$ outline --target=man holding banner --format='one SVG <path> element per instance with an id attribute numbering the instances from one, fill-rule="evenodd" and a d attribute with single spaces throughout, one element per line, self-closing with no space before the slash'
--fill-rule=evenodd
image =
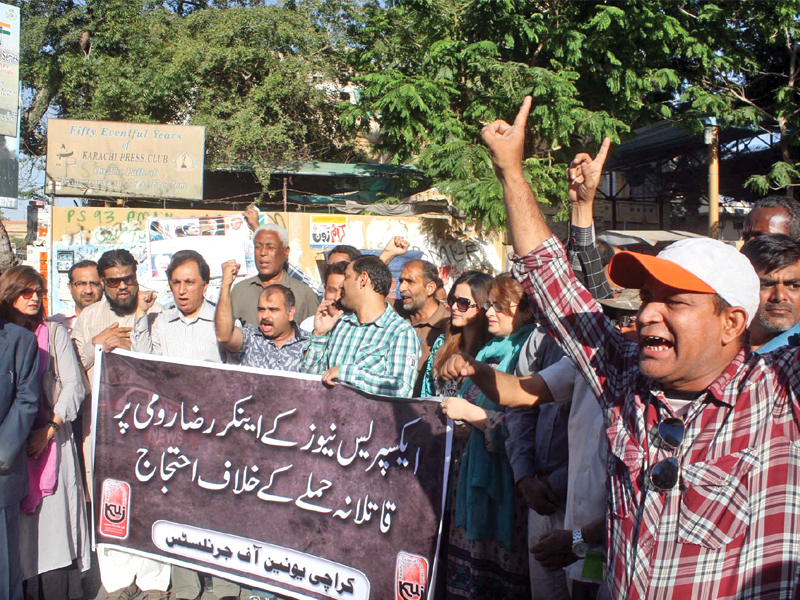
<path id="1" fill-rule="evenodd" d="M 330 385 L 341 382 L 373 394 L 407 397 L 413 393 L 420 352 L 420 342 L 413 328 L 384 301 L 389 292 L 392 279 L 390 269 L 376 256 L 362 256 L 348 265 L 341 293 L 341 305 L 352 312 L 334 316 L 326 310 L 332 301 L 323 301 L 317 310 L 313 334 L 304 358 L 302 370 L 307 373 L 322 374 L 324 382 Z"/>

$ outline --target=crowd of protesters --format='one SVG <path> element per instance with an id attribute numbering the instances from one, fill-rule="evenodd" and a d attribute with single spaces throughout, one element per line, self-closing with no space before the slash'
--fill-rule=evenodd
<path id="1" fill-rule="evenodd" d="M 45 281 L 32 267 L 14 267 L 0 275 L 0 360 L 5 383 L 0 390 L 0 535 L 0 598 L 81 599 L 81 577 L 90 564 L 87 506 L 92 500 L 90 397 L 95 346 L 171 357 L 320 375 L 325 386 L 346 383 L 373 395 L 440 397 L 442 414 L 454 422 L 454 439 L 435 599 L 800 598 L 800 401 L 797 394 L 800 335 L 800 208 L 791 198 L 769 197 L 746 216 L 742 249 L 704 237 L 676 242 L 655 256 L 622 251 L 595 243 L 593 205 L 610 141 L 605 139 L 596 156 L 578 154 L 567 172 L 573 218 L 565 245 L 551 234 L 521 169 L 529 98 L 512 124 L 497 120 L 482 131 L 503 189 L 513 250 L 511 273 L 465 272 L 446 289 L 437 266 L 421 259 L 404 263 L 394 291 L 388 263 L 409 249 L 403 238 L 390 239 L 381 256 L 365 255 L 351 246 L 337 246 L 328 253 L 319 302 L 315 291 L 287 267 L 289 232 L 276 225 L 259 226 L 252 208 L 244 214 L 252 232 L 258 275 L 233 285 L 241 266 L 234 261 L 224 262 L 218 303 L 206 299 L 211 269 L 200 253 L 188 249 L 174 254 L 166 271 L 174 303 L 162 308 L 154 293 L 138 288 L 136 259 L 126 250 L 107 251 L 97 262 L 77 262 L 68 273 L 75 311 L 44 318 Z M 210 590 L 217 597 L 271 598 L 272 594 L 126 552 L 99 547 L 96 558 L 107 598 L 193 599 Z"/>

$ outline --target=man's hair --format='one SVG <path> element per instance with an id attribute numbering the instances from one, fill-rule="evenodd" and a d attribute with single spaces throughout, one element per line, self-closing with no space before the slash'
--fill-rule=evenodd
<path id="1" fill-rule="evenodd" d="M 333 263 L 327 266 L 324 280 L 326 285 L 329 276 L 335 274 L 344 276 L 349 263 L 342 261 L 338 261 L 340 262 Z"/>
<path id="2" fill-rule="evenodd" d="M 768 208 L 766 209 L 780 208 L 786 210 L 789 216 L 789 236 L 796 240 L 800 240 L 800 206 L 796 200 L 788 196 L 772 195 L 757 201 L 751 209 L 751 212 L 760 208 Z"/>
<path id="3" fill-rule="evenodd" d="M 800 262 L 800 242 L 784 234 L 770 234 L 756 237 L 750 240 L 742 247 L 741 251 L 750 261 L 756 271 L 767 273 L 788 267 Z"/>
<path id="4" fill-rule="evenodd" d="M 432 282 L 436 283 L 439 278 L 439 272 L 437 267 L 432 263 L 428 261 L 420 259 L 417 259 L 406 262 L 403 268 L 413 265 L 419 265 L 421 272 L 424 286 Z"/>
<path id="5" fill-rule="evenodd" d="M 176 268 L 187 262 L 192 261 L 196 262 L 202 280 L 205 284 L 210 282 L 210 268 L 201 254 L 193 250 L 182 250 L 175 253 L 172 257 L 166 272 L 167 280 L 170 281 L 172 274 Z"/>
<path id="6" fill-rule="evenodd" d="M 101 256 L 97 263 L 98 274 L 103 277 L 106 270 L 112 267 L 121 267 L 128 266 L 132 268 L 134 274 L 136 273 L 138 262 L 128 250 L 122 249 L 115 249 L 106 252 Z"/>
<path id="7" fill-rule="evenodd" d="M 89 260 L 82 260 L 72 265 L 68 272 L 68 279 L 69 283 L 73 283 L 73 272 L 77 269 L 89 267 L 93 267 L 97 269 L 98 265 L 95 261 Z"/>
<path id="8" fill-rule="evenodd" d="M 363 256 L 350 263 L 356 275 L 366 272 L 370 278 L 372 285 L 374 291 L 382 296 L 386 296 L 391 290 L 392 277 L 391 272 L 388 267 L 376 256 L 369 255 Z"/>
<path id="9" fill-rule="evenodd" d="M 286 229 L 276 224 L 268 224 L 260 226 L 256 230 L 254 236 L 254 241 L 260 232 L 272 232 L 277 234 L 282 245 L 285 248 L 289 246 L 289 237 L 288 233 Z"/>
<path id="10" fill-rule="evenodd" d="M 441 290 L 439 289 L 444 289 L 444 284 L 443 280 L 439 277 L 438 276 L 435 280 L 436 286 L 436 291 Z"/>
<path id="11" fill-rule="evenodd" d="M 275 294 L 280 294 L 283 296 L 287 313 L 295 306 L 295 296 L 292 290 L 285 286 L 278 284 L 273 284 L 264 288 L 264 289 L 260 294 L 267 298 Z"/>
<path id="12" fill-rule="evenodd" d="M 338 253 L 342 253 L 347 254 L 351 262 L 361 257 L 362 253 L 357 249 L 350 245 L 346 245 L 338 245 L 333 248 L 327 253 L 326 258 L 332 254 Z"/>

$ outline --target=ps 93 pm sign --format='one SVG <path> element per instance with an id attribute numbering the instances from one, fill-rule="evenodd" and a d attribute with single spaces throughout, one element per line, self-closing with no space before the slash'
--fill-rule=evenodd
<path id="1" fill-rule="evenodd" d="M 48 124 L 46 193 L 61 196 L 175 198 L 199 200 L 203 198 L 203 175 L 205 144 L 205 128 L 196 126 L 162 125 L 50 119 Z"/>

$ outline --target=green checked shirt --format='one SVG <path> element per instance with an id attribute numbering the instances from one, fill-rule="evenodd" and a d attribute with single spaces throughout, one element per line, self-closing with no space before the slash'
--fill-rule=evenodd
<path id="1" fill-rule="evenodd" d="M 373 322 L 361 324 L 354 313 L 346 313 L 341 316 L 330 333 L 325 336 L 312 336 L 305 355 L 301 369 L 305 373 L 322 374 L 332 367 L 340 366 L 338 380 L 370 393 L 400 397 L 410 397 L 413 392 L 420 353 L 420 343 L 414 329 L 391 308 L 387 305 L 385 312 Z"/>

